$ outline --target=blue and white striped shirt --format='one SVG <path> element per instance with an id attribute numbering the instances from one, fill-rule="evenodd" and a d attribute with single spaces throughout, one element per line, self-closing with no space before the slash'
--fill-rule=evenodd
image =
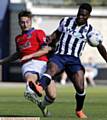
<path id="1" fill-rule="evenodd" d="M 82 55 L 82 52 L 85 46 L 85 45 L 88 41 L 90 33 L 92 33 L 92 31 L 95 32 L 95 30 L 91 25 L 87 23 L 83 25 L 79 26 L 76 23 L 76 17 L 67 17 L 63 18 L 60 22 L 58 29 L 61 33 L 61 35 L 59 41 L 57 45 L 55 54 L 68 55 L 72 55 L 76 57 L 80 57 L 78 56 Z"/>

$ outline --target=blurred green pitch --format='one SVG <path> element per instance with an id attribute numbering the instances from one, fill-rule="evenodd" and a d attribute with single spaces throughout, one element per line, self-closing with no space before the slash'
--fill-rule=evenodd
<path id="1" fill-rule="evenodd" d="M 8 87 L 4 87 L 0 86 L 0 117 L 39 117 L 40 115 L 40 120 L 78 120 L 78 119 L 75 114 L 75 95 L 74 97 L 75 92 L 74 87 L 73 89 L 72 85 L 60 86 L 62 85 L 57 85 L 57 98 L 55 102 L 55 103 L 50 106 L 49 105 L 49 109 L 52 113 L 52 116 L 48 118 L 45 118 L 43 117 L 41 112 L 38 107 L 34 104 L 26 100 L 23 95 L 25 87 L 25 86 Z M 88 119 L 89 120 L 107 120 L 107 86 L 98 86 L 96 87 L 88 87 L 87 90 L 87 94 L 84 107 L 84 111 L 87 113 Z"/>

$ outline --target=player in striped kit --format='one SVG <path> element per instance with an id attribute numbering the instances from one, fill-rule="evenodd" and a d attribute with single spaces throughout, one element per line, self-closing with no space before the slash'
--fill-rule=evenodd
<path id="1" fill-rule="evenodd" d="M 47 88 L 51 81 L 54 76 L 58 74 L 62 71 L 65 70 L 68 76 L 71 80 L 76 90 L 75 99 L 76 97 L 76 107 L 75 111 L 77 116 L 80 118 L 87 118 L 87 117 L 83 111 L 83 106 L 86 93 L 84 89 L 84 73 L 85 71 L 83 66 L 81 63 L 80 57 L 84 48 L 86 43 L 88 43 L 89 38 L 90 40 L 90 35 L 91 35 L 96 32 L 96 31 L 91 24 L 88 23 L 88 19 L 92 10 L 92 6 L 90 4 L 84 3 L 80 5 L 80 6 L 76 17 L 66 17 L 61 20 L 59 26 L 56 31 L 54 31 L 51 35 L 47 37 L 47 40 L 49 43 L 54 42 L 57 40 L 58 41 L 56 49 L 56 51 L 52 57 L 50 59 L 48 64 L 48 68 L 47 70 L 40 80 L 40 83 L 44 90 L 46 90 L 46 94 L 47 92 Z M 39 107 L 45 116 L 47 105 L 54 103 L 55 97 L 53 93 L 52 95 L 50 91 L 48 91 L 48 96 L 45 96 L 44 100 L 41 103 L 40 101 Z M 102 35 L 98 34 L 98 40 L 97 38 L 98 45 L 96 46 L 99 52 L 103 58 L 107 61 L 107 55 L 105 47 L 102 45 L 102 41 L 101 36 Z M 40 92 L 42 91 L 37 91 Z"/>

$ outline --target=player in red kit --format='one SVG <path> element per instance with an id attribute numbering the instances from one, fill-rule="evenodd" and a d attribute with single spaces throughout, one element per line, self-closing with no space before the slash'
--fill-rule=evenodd
<path id="1" fill-rule="evenodd" d="M 46 41 L 46 36 L 43 30 L 36 30 L 33 28 L 32 27 L 32 16 L 30 12 L 28 11 L 21 11 L 18 15 L 19 25 L 22 31 L 22 33 L 20 35 L 16 36 L 15 43 L 16 41 L 16 52 L 12 55 L 0 60 L 0 64 L 4 64 L 15 60 L 20 59 L 20 60 L 22 64 L 22 74 L 25 80 L 26 80 L 26 84 L 25 97 L 26 97 L 32 101 L 35 102 L 35 99 L 37 99 L 37 97 L 35 93 L 35 85 L 40 91 L 42 87 L 35 83 L 37 83 L 37 81 L 46 70 L 48 58 L 46 55 L 48 52 L 52 50 L 52 48 L 47 45 L 45 41 Z M 38 95 L 41 96 L 41 94 Z M 36 101 L 37 103 L 37 100 Z"/>
<path id="2" fill-rule="evenodd" d="M 41 30 L 36 30 L 33 28 L 31 28 L 31 29 L 25 32 L 24 34 L 20 35 L 17 36 L 16 39 L 17 50 L 21 53 L 20 55 L 20 59 L 22 59 L 22 63 L 24 63 L 23 59 L 25 58 L 22 58 L 26 55 L 29 55 L 35 52 L 36 52 L 42 48 L 40 47 L 45 47 L 43 46 L 47 44 L 43 43 L 45 42 L 45 37 L 46 39 L 45 33 Z M 37 60 L 48 61 L 47 56 L 45 55 L 43 55 L 39 57 L 35 57 L 34 55 L 33 59 L 34 59 Z M 28 59 L 32 59 L 32 57 L 30 58 Z"/>

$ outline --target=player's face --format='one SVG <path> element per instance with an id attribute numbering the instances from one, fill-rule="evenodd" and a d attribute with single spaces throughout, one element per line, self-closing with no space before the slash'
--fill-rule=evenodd
<path id="1" fill-rule="evenodd" d="M 77 16 L 77 17 L 76 21 L 78 25 L 82 25 L 85 24 L 90 16 L 90 14 L 88 10 L 84 9 L 79 9 Z"/>
<path id="2" fill-rule="evenodd" d="M 19 24 L 23 32 L 24 31 L 29 30 L 31 28 L 32 24 L 31 18 L 27 17 L 21 17 L 19 21 Z"/>

